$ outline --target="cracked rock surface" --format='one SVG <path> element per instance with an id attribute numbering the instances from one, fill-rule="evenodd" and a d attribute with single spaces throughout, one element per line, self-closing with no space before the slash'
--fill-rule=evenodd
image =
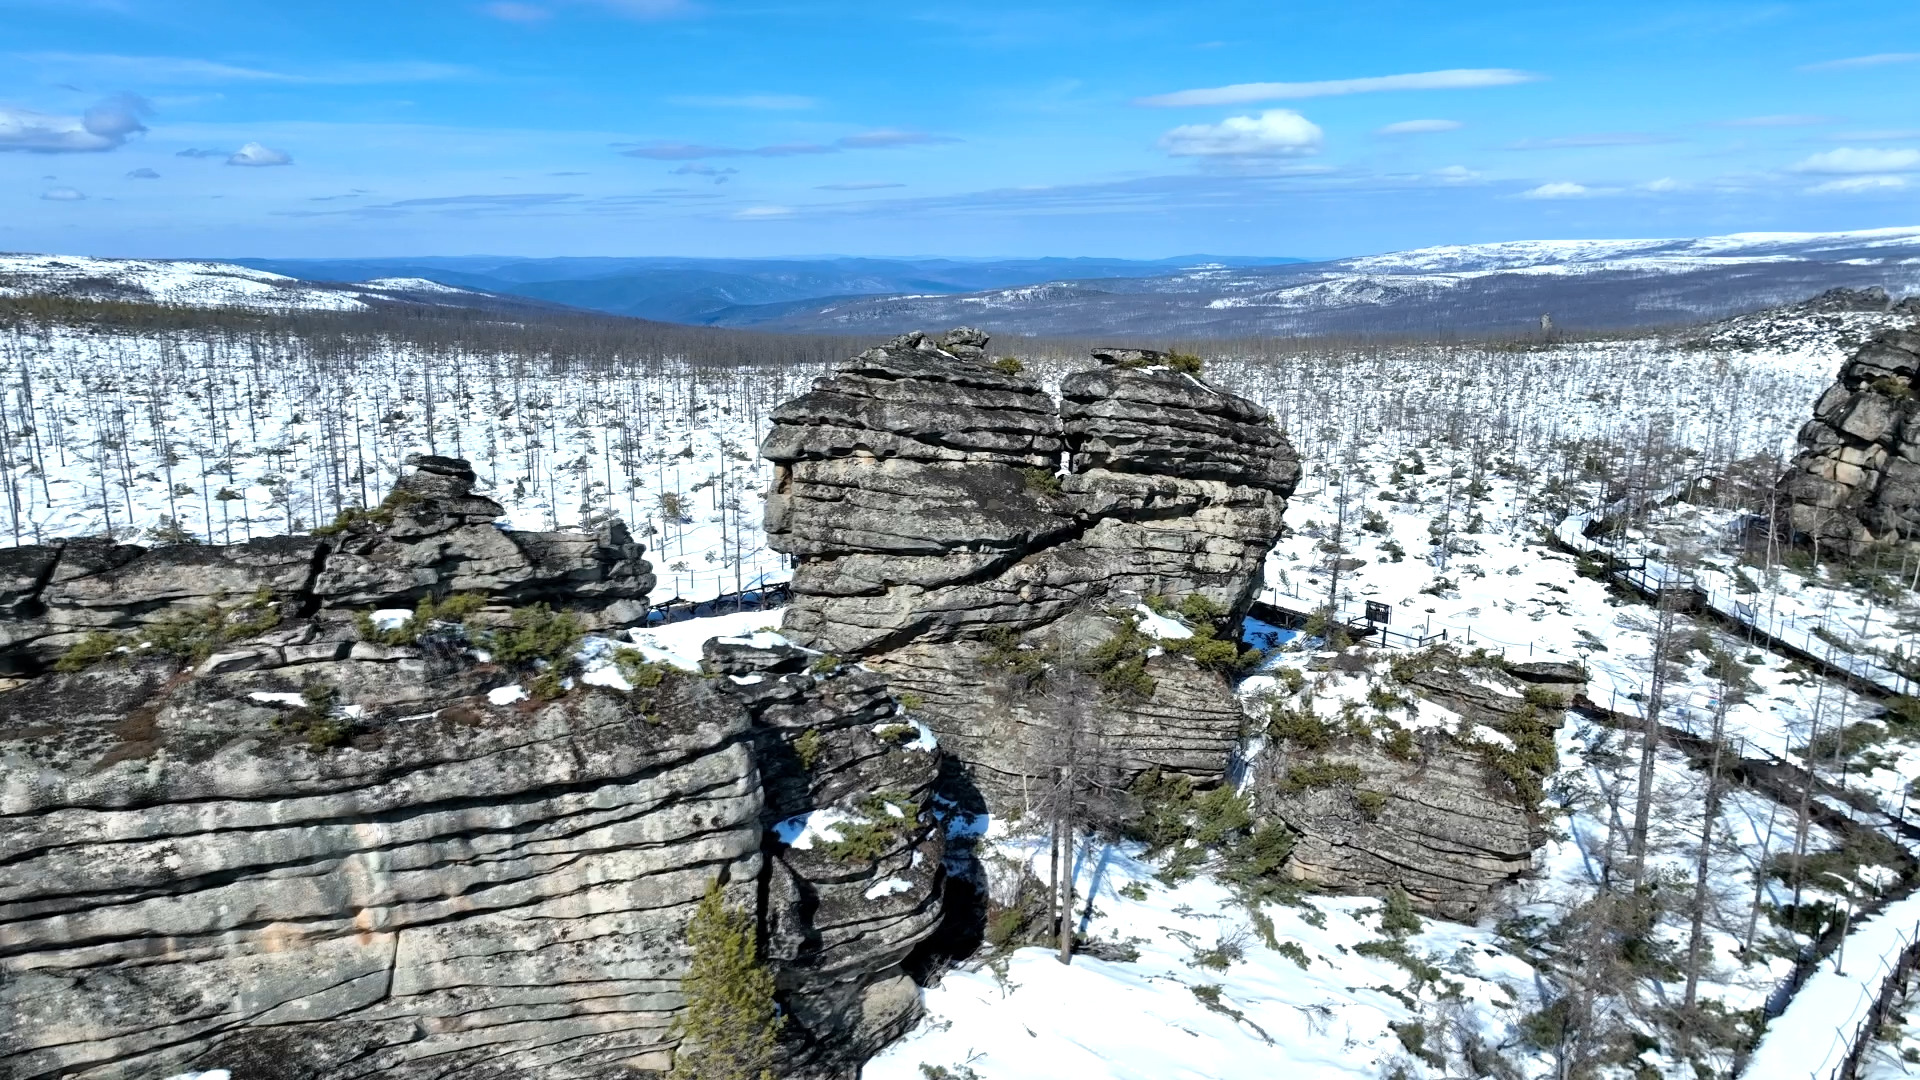
<path id="1" fill-rule="evenodd" d="M 1852 556 L 1877 546 L 1900 544 L 1920 546 L 1920 385 L 1920 330 L 1885 330 L 1855 353 L 1814 406 L 1814 416 L 1799 432 L 1800 453 L 1780 483 L 1788 524 L 1794 536 Z"/>
<path id="2" fill-rule="evenodd" d="M 1263 408 L 1173 367 L 1168 356 L 1147 350 L 1095 349 L 1095 367 L 1066 376 L 1057 401 L 1031 380 L 988 364 L 985 334 L 962 327 L 936 337 L 914 332 L 861 354 L 776 411 L 761 453 L 777 465 L 766 513 L 770 546 L 797 559 L 786 633 L 823 651 L 864 661 L 923 702 L 917 709 L 988 795 L 1008 796 L 1031 774 L 1036 708 L 986 658 L 1010 640 L 1027 649 L 1090 649 L 1115 629 L 1099 612 L 1152 597 L 1204 597 L 1235 622 L 1251 602 L 1300 469 L 1293 448 Z M 1149 697 L 1100 708 L 1101 733 L 1125 774 L 1157 767 L 1210 780 L 1221 776 L 1243 721 L 1226 679 L 1179 656 L 1159 655 L 1147 662 L 1157 688 Z"/>
<path id="3" fill-rule="evenodd" d="M 649 568 L 618 525 L 596 534 L 517 534 L 493 526 L 498 507 L 471 494 L 465 463 L 430 458 L 404 483 L 414 498 L 334 536 L 154 551 L 83 541 L 10 553 L 16 576 L 4 614 L 17 671 L 0 700 L 0 1077 L 149 1080 L 195 1069 L 226 1068 L 236 1080 L 631 1077 L 670 1067 L 686 966 L 685 925 L 711 880 L 756 916 L 787 1014 L 781 1075 L 844 1078 L 918 1014 L 909 960 L 939 919 L 943 837 L 918 811 L 939 770 L 939 751 L 900 717 L 883 678 L 797 649 L 710 641 L 703 673 L 669 670 L 644 691 L 578 682 L 549 700 L 502 692 L 526 676 L 483 659 L 460 629 L 447 624 L 406 645 L 360 641 L 347 610 L 466 591 L 486 596 L 478 624 L 530 603 L 548 603 L 600 628 L 643 617 Z M 116 628 L 264 588 L 277 620 L 193 664 L 145 651 L 72 671 L 46 670 L 76 626 Z M 827 807 L 853 817 L 891 804 L 902 812 L 856 851 L 789 847 L 779 823 Z M 348 730 L 337 744 L 312 743 L 300 727 L 322 716 Z"/>

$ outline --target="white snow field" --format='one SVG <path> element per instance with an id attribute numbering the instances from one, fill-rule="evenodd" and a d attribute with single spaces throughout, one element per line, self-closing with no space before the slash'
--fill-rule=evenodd
<path id="1" fill-rule="evenodd" d="M 306 529 L 383 498 L 413 452 L 466 456 L 514 528 L 578 528 L 621 517 L 646 544 L 661 581 L 652 599 L 705 599 L 786 576 L 785 560 L 765 547 L 760 514 L 771 471 L 755 452 L 773 407 L 807 390 L 820 365 L 705 365 L 645 351 L 589 359 L 487 336 L 299 335 L 275 323 L 52 326 L 17 319 L 0 327 L 0 543 L 83 535 L 223 542 Z M 1637 338 L 1497 345 L 1276 343 L 1262 354 L 1209 357 L 1208 378 L 1269 405 L 1299 448 L 1306 473 L 1267 571 L 1263 599 L 1295 610 L 1387 604 L 1393 630 L 1524 658 L 1582 661 L 1592 703 L 1629 718 L 1645 711 L 1655 612 L 1610 590 L 1547 540 L 1562 516 L 1703 471 L 1771 479 L 1846 347 L 1787 318 L 1779 347 Z M 1467 1051 L 1491 1053 L 1522 1078 L 1555 1074 L 1533 1018 L 1566 959 L 1539 935 L 1592 900 L 1636 744 L 1619 732 L 1582 720 L 1564 726 L 1547 803 L 1557 811 L 1533 878 L 1509 889 L 1476 927 L 1430 921 L 1405 944 L 1444 972 L 1438 981 L 1354 947 L 1379 938 L 1376 900 L 1317 896 L 1264 908 L 1283 951 L 1261 941 L 1250 912 L 1210 876 L 1162 886 L 1136 849 L 1083 844 L 1083 885 L 1095 889 L 1089 937 L 1136 942 L 1137 960 L 1079 958 L 1068 968 L 1034 948 L 947 973 L 928 993 L 928 1019 L 867 1069 L 870 1078 L 1461 1076 Z M 1920 746 L 1873 701 L 1715 625 L 1680 616 L 1667 668 L 1663 723 L 1704 734 L 1717 714 L 1737 754 L 1805 761 L 1809 737 L 1844 726 L 1862 746 L 1812 763 L 1851 803 L 1821 792 L 1819 805 L 1883 831 L 1920 773 Z M 1662 558 L 1680 551 L 1762 604 L 1799 611 L 1858 649 L 1911 650 L 1920 622 L 1911 562 L 1888 566 L 1872 581 L 1747 558 L 1726 541 L 1737 510 L 1752 508 L 1753 484 L 1733 483 L 1630 520 L 1627 540 Z M 1766 909 L 1793 900 L 1768 863 L 1793 850 L 1795 809 L 1738 788 L 1724 798 L 1708 843 L 1708 961 L 1700 996 L 1732 1013 L 1756 1009 L 1810 938 L 1775 925 Z M 1662 880 L 1691 879 L 1704 817 L 1704 775 L 1673 749 L 1659 755 L 1653 861 Z M 1643 1075 L 1693 1080 L 1689 1054 L 1656 1033 L 1678 984 L 1656 971 L 1636 982 L 1624 1021 L 1654 1040 L 1637 1061 Z M 647 629 L 633 639 L 651 659 L 693 665 L 706 637 L 756 634 L 778 625 L 778 612 L 750 612 Z M 1797 997 L 1761 1046 L 1832 1045 L 1839 999 L 1858 986 Z M 1272 663 L 1301 668 L 1325 707 L 1366 698 L 1370 674 L 1306 671 L 1312 654 L 1294 651 Z M 1839 907 L 1890 882 L 1870 860 L 1836 881 L 1807 881 L 1803 898 Z M 1894 915 L 1866 922 L 1848 947 L 1846 972 L 1873 970 Z M 988 866 L 1035 857 L 1035 843 L 996 821 L 982 847 Z M 1684 919 L 1666 910 L 1647 933 L 1661 949 L 1685 944 Z M 1194 956 L 1226 937 L 1241 955 L 1217 971 Z M 1026 360 L 1050 384 L 1077 363 L 1041 353 Z M 1691 1056 L 1725 1076 L 1732 1052 L 1712 1047 Z M 1806 848 L 1824 853 L 1840 839 L 1815 823 Z M 1278 674 L 1247 680 L 1250 708 Z M 614 678 L 597 652 L 583 678 Z"/>

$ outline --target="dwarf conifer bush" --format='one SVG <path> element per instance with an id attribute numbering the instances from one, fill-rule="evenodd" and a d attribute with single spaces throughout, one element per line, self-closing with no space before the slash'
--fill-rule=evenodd
<path id="1" fill-rule="evenodd" d="M 670 1080 L 775 1080 L 774 1059 L 782 1019 L 775 1004 L 773 974 L 759 961 L 754 918 L 745 908 L 726 904 L 717 881 L 711 882 L 686 931 L 692 954 L 689 968 L 681 983 L 686 1005 L 672 1028 L 681 1041 L 669 1076 Z"/>

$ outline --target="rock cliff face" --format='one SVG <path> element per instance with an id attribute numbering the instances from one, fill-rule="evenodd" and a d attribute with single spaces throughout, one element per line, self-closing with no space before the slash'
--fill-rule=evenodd
<path id="1" fill-rule="evenodd" d="M 630 1077 L 669 1067 L 686 963 L 685 924 L 710 880 L 757 916 L 789 1015 L 784 1075 L 843 1076 L 915 1016 L 918 992 L 901 968 L 938 919 L 942 836 L 916 812 L 939 771 L 937 751 L 897 711 L 881 677 L 769 642 L 709 642 L 704 673 L 653 669 L 630 685 L 609 666 L 578 670 L 546 700 L 526 694 L 541 664 L 493 662 L 475 648 L 479 635 L 542 603 L 605 631 L 644 617 L 650 567 L 617 524 L 596 535 L 512 533 L 493 526 L 498 507 L 472 494 L 465 462 L 427 458 L 390 504 L 329 536 L 150 551 L 90 541 L 9 552 L 4 654 L 18 675 L 0 698 L 0 1078 L 152 1079 L 192 1068 L 228 1068 L 237 1080 Z M 486 597 L 466 623 L 430 622 L 404 643 L 362 640 L 350 612 L 459 593 Z M 868 827 L 859 845 L 799 841 L 789 822 L 826 807 Z M 102 630 L 134 645 L 83 667 L 77 660 Z"/>
<path id="2" fill-rule="evenodd" d="M 1800 453 L 1779 486 L 1789 506 L 1786 523 L 1795 537 L 1847 554 L 1856 554 L 1879 545 L 1920 545 L 1920 386 L 1920 331 L 1891 329 L 1864 346 L 1843 367 L 1838 380 L 1815 402 L 1814 417 L 1799 432 Z"/>
<path id="3" fill-rule="evenodd" d="M 1448 918 L 1472 918 L 1496 890 L 1531 871 L 1534 851 L 1546 840 L 1537 787 L 1554 768 L 1552 731 L 1562 723 L 1564 707 L 1585 685 L 1579 670 L 1560 664 L 1465 667 L 1453 653 L 1405 654 L 1393 664 L 1400 693 L 1439 705 L 1459 718 L 1460 728 L 1435 727 L 1407 730 L 1383 714 L 1374 725 L 1398 733 L 1391 741 L 1352 737 L 1336 724 L 1306 746 L 1275 738 L 1253 788 L 1259 806 L 1287 825 L 1297 838 L 1287 869 L 1291 876 L 1337 891 L 1379 894 L 1398 887 L 1420 908 Z"/>
<path id="4" fill-rule="evenodd" d="M 1031 380 L 986 363 L 986 335 L 962 327 L 935 339 L 915 332 L 863 353 L 777 411 L 761 452 L 778 467 L 766 514 L 770 544 L 797 561 L 786 632 L 810 646 L 868 663 L 922 702 L 916 707 L 985 791 L 1011 795 L 1030 774 L 1043 717 L 1006 675 L 1023 651 L 1092 649 L 1119 629 L 1100 612 L 1155 596 L 1202 598 L 1233 617 L 1246 610 L 1300 469 L 1292 448 L 1262 408 L 1170 366 L 1166 355 L 1140 350 L 1097 350 L 1098 367 L 1067 376 L 1057 402 Z M 1125 774 L 1156 767 L 1202 778 L 1220 777 L 1243 723 L 1225 678 L 1176 655 L 1145 660 L 1155 691 L 1098 709 L 1101 732 Z"/>

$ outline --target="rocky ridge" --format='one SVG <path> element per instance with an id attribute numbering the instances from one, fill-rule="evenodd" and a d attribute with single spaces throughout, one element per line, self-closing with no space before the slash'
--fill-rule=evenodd
<path id="1" fill-rule="evenodd" d="M 899 711 L 880 677 L 768 639 L 709 642 L 701 673 L 611 660 L 615 642 L 566 632 L 541 604 L 594 631 L 643 620 L 651 568 L 617 524 L 596 535 L 502 531 L 463 461 L 424 458 L 384 508 L 349 516 L 330 536 L 148 550 L 86 540 L 9 553 L 16 583 L 0 622 L 14 679 L 0 697 L 0 1077 L 146 1080 L 191 1069 L 228 1068 L 236 1080 L 639 1077 L 672 1064 L 687 921 L 710 880 L 756 917 L 788 1013 L 782 1075 L 843 1077 L 916 1015 L 919 993 L 904 971 L 940 916 L 942 834 L 917 812 L 939 771 L 939 752 Z M 358 611 L 453 596 L 477 597 L 463 614 L 369 637 Z M 481 647 L 512 630 L 560 634 L 539 660 L 492 658 Z M 800 840 L 788 826 L 821 810 L 859 826 L 859 844 Z M 570 676 L 541 693 L 542 669 Z"/>
<path id="2" fill-rule="evenodd" d="M 1880 332 L 1845 363 L 1837 379 L 1814 404 L 1814 415 L 1797 435 L 1801 450 L 1779 486 L 1787 504 L 1785 524 L 1796 537 L 1851 556 L 1881 545 L 1920 545 L 1920 388 L 1920 329 L 1891 329 Z"/>
<path id="3" fill-rule="evenodd" d="M 776 411 L 761 453 L 777 465 L 766 517 L 770 545 L 797 558 L 786 631 L 801 643 L 884 670 L 988 794 L 1011 798 L 1029 776 L 1048 722 L 1020 674 L 1023 654 L 1082 655 L 1123 632 L 1127 611 L 1150 597 L 1195 598 L 1233 623 L 1250 602 L 1300 468 L 1293 450 L 1264 409 L 1175 367 L 1172 356 L 1146 350 L 1096 349 L 1097 367 L 1066 376 L 1057 402 L 1014 366 L 987 362 L 987 335 L 962 327 L 935 338 L 915 332 L 861 354 Z M 1100 735 L 1124 776 L 1154 768 L 1218 780 L 1245 721 L 1225 676 L 1182 656 L 1155 650 L 1137 658 L 1154 689 L 1104 701 Z"/>

